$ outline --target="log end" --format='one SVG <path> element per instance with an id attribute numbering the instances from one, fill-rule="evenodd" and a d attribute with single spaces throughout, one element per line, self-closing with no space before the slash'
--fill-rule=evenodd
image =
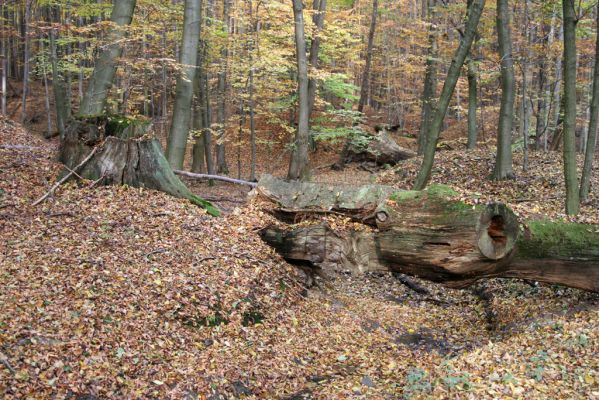
<path id="1" fill-rule="evenodd" d="M 519 225 L 518 220 L 514 213 L 502 203 L 490 203 L 485 209 L 480 216 L 477 226 L 477 242 L 479 250 L 484 257 L 493 260 L 499 260 L 505 258 L 511 254 L 514 249 L 519 233 Z"/>

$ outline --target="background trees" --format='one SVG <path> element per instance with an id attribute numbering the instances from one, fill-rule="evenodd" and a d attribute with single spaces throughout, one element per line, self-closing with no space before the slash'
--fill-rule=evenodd
<path id="1" fill-rule="evenodd" d="M 1 4 L 1 111 L 34 127 L 48 115 L 42 102 L 48 91 L 52 125 L 40 127 L 48 137 L 62 131 L 70 110 L 90 115 L 103 108 L 111 113 L 141 115 L 151 120 L 160 139 L 166 144 L 172 126 L 178 141 L 177 167 L 192 160 L 190 152 L 182 152 L 186 141 L 194 141 L 194 171 L 225 171 L 247 178 L 256 178 L 256 156 L 244 164 L 243 152 L 270 151 L 276 159 L 292 156 L 296 131 L 306 132 L 317 140 L 343 140 L 359 131 L 359 108 L 367 125 L 393 125 L 402 136 L 418 136 L 420 153 L 424 151 L 434 109 L 442 89 L 434 83 L 445 80 L 458 46 L 466 31 L 466 2 L 366 0 L 322 0 L 303 5 L 305 52 L 308 63 L 308 124 L 302 111 L 292 1 L 208 0 L 201 2 L 202 34 L 192 56 L 183 42 L 186 2 L 138 0 L 133 24 L 112 34 L 109 28 L 111 1 L 74 3 L 64 0 L 10 0 Z M 509 153 L 528 150 L 566 150 L 571 198 L 578 187 L 578 172 L 572 168 L 575 153 L 587 152 L 590 164 L 594 138 L 592 96 L 596 10 L 594 2 L 574 4 L 575 34 L 561 1 L 535 2 L 520 0 L 489 4 L 481 14 L 475 37 L 476 51 L 466 57 L 467 67 L 458 67 L 454 90 L 446 96 L 447 110 L 438 130 L 441 140 L 471 137 L 467 146 L 499 144 L 496 169 L 488 172 L 499 180 L 517 174 L 523 165 L 510 166 Z M 567 44 L 576 38 L 576 48 L 566 46 L 568 54 L 576 53 L 577 84 L 562 74 L 564 62 L 571 74 L 571 56 L 564 57 L 562 20 L 567 22 Z M 193 86 L 191 123 L 180 117 L 178 87 Z M 93 76 L 94 67 L 103 64 L 100 56 L 120 47 L 114 58 L 115 65 L 95 69 L 114 76 Z M 190 67 L 198 62 L 198 81 L 190 79 Z M 505 36 L 505 19 L 511 15 L 511 37 Z M 509 82 L 510 60 L 513 64 L 514 95 Z M 113 80 L 110 91 L 101 84 Z M 593 169 L 587 163 L 586 176 Z"/>

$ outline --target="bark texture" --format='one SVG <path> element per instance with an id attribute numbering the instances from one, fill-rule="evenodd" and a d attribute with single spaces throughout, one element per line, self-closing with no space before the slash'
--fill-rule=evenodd
<path id="1" fill-rule="evenodd" d="M 576 139 L 575 135 L 576 125 L 576 103 L 577 99 L 576 80 L 576 66 L 577 62 L 576 49 L 576 26 L 577 24 L 575 6 L 576 2 L 573 0 L 563 0 L 563 16 L 564 48 L 563 54 L 564 66 L 564 106 L 563 139 L 563 161 L 566 191 L 566 202 L 565 206 L 567 215 L 576 215 L 579 211 L 579 197 L 578 180 L 576 162 Z"/>
<path id="2" fill-rule="evenodd" d="M 597 133 L 599 114 L 599 35 L 596 36 L 595 59 L 593 79 L 592 90 L 592 96 L 590 108 L 590 118 L 588 128 L 588 138 L 585 155 L 585 158 L 580 188 L 580 201 L 586 201 L 590 190 L 590 180 L 592 175 L 594 156 L 595 156 L 597 141 Z M 599 30 L 599 10 L 596 13 L 596 26 Z"/>
<path id="3" fill-rule="evenodd" d="M 95 61 L 95 66 L 80 106 L 79 115 L 98 115 L 103 113 L 109 89 L 111 88 L 116 70 L 116 65 L 117 59 L 122 55 L 122 42 L 125 37 L 125 31 L 123 28 L 131 23 L 136 4 L 136 0 L 119 0 L 114 2 L 111 17 L 111 22 L 115 25 L 109 35 L 109 43 L 98 55 Z"/>
<path id="4" fill-rule="evenodd" d="M 188 199 L 193 203 L 206 209 L 211 215 L 218 216 L 220 213 L 218 209 L 208 202 L 193 194 L 174 173 L 163 154 L 160 143 L 157 139 L 145 134 L 150 126 L 146 121 L 138 121 L 116 117 L 101 117 L 73 119 L 67 130 L 65 139 L 61 145 L 60 161 L 64 163 L 69 169 L 73 169 L 89 154 L 94 147 L 99 146 L 94 155 L 80 170 L 78 176 L 106 185 L 126 185 L 158 190 L 165 192 L 176 197 Z"/>
<path id="5" fill-rule="evenodd" d="M 370 79 L 370 72 L 372 61 L 373 48 L 374 44 L 374 39 L 376 28 L 378 12 L 378 0 L 373 0 L 371 20 L 368 37 L 365 65 L 362 78 L 360 96 L 358 107 L 358 111 L 362 113 L 368 99 Z"/>
<path id="6" fill-rule="evenodd" d="M 329 274 L 344 272 L 360 273 L 378 271 L 390 271 L 409 274 L 455 287 L 465 287 L 482 278 L 501 277 L 532 279 L 599 292 L 599 235 L 594 226 L 537 221 L 521 224 L 509 208 L 499 203 L 473 207 L 452 199 L 452 190 L 446 187 L 433 185 L 425 191 L 398 191 L 392 187 L 376 185 L 357 187 L 330 186 L 311 183 L 289 183 L 267 176 L 260 181 L 256 190 L 259 195 L 269 200 L 264 208 L 287 224 L 267 227 L 261 231 L 262 238 L 289 261 L 308 264 Z M 361 223 L 335 229 L 315 218 L 323 213 L 340 214 Z M 304 221 L 300 226 L 292 224 L 298 220 Z"/>
<path id="7" fill-rule="evenodd" d="M 401 161 L 415 157 L 416 153 L 409 149 L 399 146 L 387 132 L 383 130 L 371 139 L 367 145 L 357 145 L 349 141 L 346 151 L 342 155 L 344 158 L 343 165 L 353 161 L 367 161 L 374 162 L 378 165 L 386 165 L 384 164 L 394 165 Z"/>
<path id="8" fill-rule="evenodd" d="M 181 70 L 180 74 L 177 78 L 176 89 L 176 93 L 170 132 L 168 139 L 166 156 L 172 167 L 176 169 L 181 169 L 183 165 L 190 125 L 191 111 L 194 85 L 196 74 L 198 59 L 198 48 L 200 28 L 200 3 L 196 0 L 186 0 L 185 5 L 184 18 L 183 39 L 180 56 Z"/>
<path id="9" fill-rule="evenodd" d="M 306 179 L 310 176 L 309 165 L 309 118 L 308 77 L 308 63 L 306 53 L 306 45 L 304 27 L 303 4 L 301 0 L 293 0 L 293 10 L 295 26 L 295 38 L 298 78 L 299 111 L 298 126 L 293 147 L 288 173 L 288 179 L 293 180 Z"/>
<path id="10" fill-rule="evenodd" d="M 512 154 L 511 143 L 513 124 L 515 93 L 515 86 L 510 24 L 508 0 L 497 0 L 497 13 L 496 20 L 498 32 L 498 38 L 499 52 L 501 59 L 501 82 L 502 92 L 497 137 L 498 141 L 497 146 L 497 153 L 495 165 L 492 177 L 496 180 L 513 179 Z"/>
<path id="11" fill-rule="evenodd" d="M 473 41 L 476 35 L 477 27 L 485 4 L 485 0 L 473 0 L 468 10 L 468 17 L 465 28 L 464 34 L 455 53 L 448 71 L 439 100 L 435 107 L 435 111 L 432 118 L 427 134 L 426 143 L 423 161 L 414 186 L 415 189 L 420 190 L 425 188 L 429 181 L 433 165 L 437 142 L 439 138 L 446 113 L 453 93 L 460 75 L 460 71 L 469 52 Z"/>

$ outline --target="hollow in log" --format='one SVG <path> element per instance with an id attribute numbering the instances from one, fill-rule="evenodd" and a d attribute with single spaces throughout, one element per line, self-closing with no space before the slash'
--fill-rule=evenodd
<path id="1" fill-rule="evenodd" d="M 329 273 L 344 271 L 355 273 L 390 271 L 403 273 L 446 284 L 452 287 L 465 287 L 480 279 L 493 277 L 522 278 L 564 285 L 591 291 L 599 292 L 599 234 L 595 226 L 538 221 L 531 221 L 521 224 L 513 212 L 503 204 L 496 203 L 480 206 L 472 206 L 451 198 L 456 194 L 445 186 L 433 186 L 425 191 L 399 191 L 387 186 L 348 187 L 301 183 L 288 183 L 266 176 L 259 183 L 257 192 L 270 201 L 264 208 L 288 224 L 267 227 L 261 231 L 262 239 L 289 261 L 312 265 Z M 335 229 L 315 217 L 313 223 L 295 226 L 292 222 L 300 217 L 304 220 L 327 212 L 347 216 L 364 225 L 364 229 Z"/>

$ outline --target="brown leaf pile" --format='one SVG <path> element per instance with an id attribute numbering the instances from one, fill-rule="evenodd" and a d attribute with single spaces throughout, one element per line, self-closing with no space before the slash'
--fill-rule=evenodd
<path id="1" fill-rule="evenodd" d="M 32 149 L 0 149 L 0 395 L 4 398 L 60 398 L 83 399 L 108 398 L 290 398 L 342 398 L 385 399 L 410 398 L 599 398 L 599 316 L 597 295 L 561 288 L 498 280 L 488 282 L 495 295 L 490 305 L 494 313 L 494 330 L 487 330 L 488 310 L 470 291 L 451 290 L 424 282 L 431 295 L 416 294 L 387 275 L 340 278 L 303 296 L 295 268 L 285 263 L 260 241 L 255 230 L 272 221 L 250 205 L 222 219 L 208 218 L 201 209 L 158 192 L 122 187 L 91 187 L 90 181 L 62 186 L 51 199 L 36 208 L 29 205 L 54 183 L 61 168 L 53 161 L 53 149 L 6 120 L 0 120 L 0 143 L 41 147 Z"/>

